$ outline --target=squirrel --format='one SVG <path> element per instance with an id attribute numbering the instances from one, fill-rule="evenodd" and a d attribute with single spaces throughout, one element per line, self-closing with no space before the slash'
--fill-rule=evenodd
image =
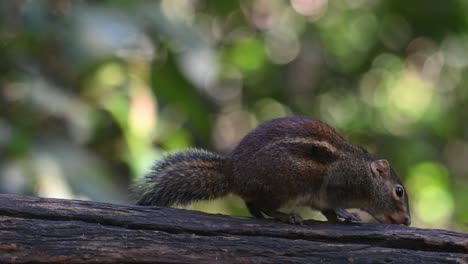
<path id="1" fill-rule="evenodd" d="M 241 197 L 245 202 L 247 208 L 253 217 L 262 218 L 269 217 L 292 224 L 302 224 L 303 220 L 298 214 L 284 214 L 280 209 L 301 206 L 306 206 L 320 211 L 330 223 L 362 221 L 357 214 L 346 211 L 347 208 L 358 208 L 369 213 L 380 223 L 410 225 L 411 220 L 407 194 L 400 179 L 387 160 L 378 158 L 361 147 L 348 142 L 329 125 L 319 120 L 305 117 L 285 117 L 271 120 L 262 124 L 245 136 L 230 154 L 224 157 L 204 150 L 196 149 L 174 153 L 155 163 L 151 170 L 137 187 L 140 196 L 137 205 L 150 206 L 159 206 L 184 205 L 194 201 L 213 199 L 232 193 Z"/>

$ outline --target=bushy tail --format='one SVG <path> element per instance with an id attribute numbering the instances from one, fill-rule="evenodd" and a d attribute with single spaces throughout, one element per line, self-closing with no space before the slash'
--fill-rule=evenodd
<path id="1" fill-rule="evenodd" d="M 188 150 L 190 151 L 174 153 L 155 163 L 151 170 L 144 178 L 137 188 L 139 199 L 137 205 L 147 205 L 170 206 L 175 204 L 182 205 L 195 201 L 211 199 L 223 196 L 229 192 L 228 183 L 226 176 L 226 159 L 218 155 L 203 150 L 195 149 Z"/>

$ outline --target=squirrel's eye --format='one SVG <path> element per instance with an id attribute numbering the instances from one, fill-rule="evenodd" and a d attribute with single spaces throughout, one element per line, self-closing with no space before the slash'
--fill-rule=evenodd
<path id="1" fill-rule="evenodd" d="M 398 195 L 396 196 L 400 198 L 402 197 L 404 193 L 404 188 L 403 190 L 402 186 L 399 186 L 399 185 L 395 187 L 395 194 Z"/>

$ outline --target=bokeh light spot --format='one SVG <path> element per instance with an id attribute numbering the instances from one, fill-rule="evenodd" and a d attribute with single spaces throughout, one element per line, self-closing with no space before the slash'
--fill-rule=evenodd
<path id="1" fill-rule="evenodd" d="M 300 14 L 306 16 L 310 18 L 310 20 L 315 20 L 319 18 L 326 12 L 328 4 L 328 0 L 292 0 L 291 3 L 292 6 L 295 11 Z"/>
<path id="2" fill-rule="evenodd" d="M 416 220 L 416 224 L 422 224 L 428 226 L 442 226 L 447 224 L 450 220 L 452 216 L 454 208 L 454 202 L 449 185 L 449 174 L 446 168 L 441 164 L 433 162 L 425 162 L 416 165 L 410 169 L 407 182 L 407 187 L 409 191 L 410 199 L 410 204 L 414 210 L 413 211 L 413 216 Z"/>
<path id="3" fill-rule="evenodd" d="M 265 53 L 263 45 L 258 39 L 254 38 L 246 38 L 238 43 L 234 46 L 231 52 L 231 59 L 234 65 L 238 66 L 241 70 L 248 71 L 254 71 L 260 68 L 264 64 L 265 60 Z"/>
<path id="4" fill-rule="evenodd" d="M 116 86 L 121 84 L 125 81 L 125 77 L 126 75 L 124 70 L 120 64 L 112 62 L 103 65 L 97 70 L 96 75 L 96 80 L 99 84 L 104 86 L 111 87 Z"/>

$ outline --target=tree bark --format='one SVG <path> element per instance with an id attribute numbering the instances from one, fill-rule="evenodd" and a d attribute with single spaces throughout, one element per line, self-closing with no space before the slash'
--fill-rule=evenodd
<path id="1" fill-rule="evenodd" d="M 367 224 L 328 224 L 315 221 L 308 221 L 302 226 L 289 225 L 270 220 L 223 216 L 171 208 L 130 206 L 83 201 L 0 195 L 0 263 L 29 263 L 33 262 L 56 263 L 107 263 L 111 262 L 126 263 L 142 262 L 161 263 L 321 263 L 430 263 L 450 262 L 455 263 L 468 263 L 468 234 L 442 230 L 421 229 L 395 225 Z"/>

